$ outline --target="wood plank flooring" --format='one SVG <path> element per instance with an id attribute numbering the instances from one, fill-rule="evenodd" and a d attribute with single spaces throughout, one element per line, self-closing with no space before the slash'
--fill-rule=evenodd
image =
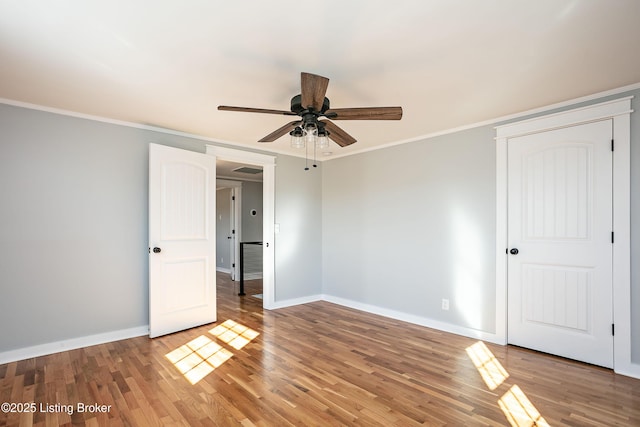
<path id="1" fill-rule="evenodd" d="M 0 403 L 10 403 L 17 412 L 0 412 L 0 426 L 150 426 L 171 425 L 198 426 L 459 426 L 540 425 L 563 426 L 640 426 L 640 380 L 615 375 L 612 371 L 515 347 L 493 345 L 365 313 L 321 301 L 274 311 L 262 311 L 262 301 L 250 295 L 261 292 L 260 281 L 247 281 L 247 297 L 237 297 L 237 286 L 220 274 L 218 289 L 218 322 L 153 340 L 141 337 L 0 365 Z M 32 406 L 18 408 L 19 404 L 32 402 Z"/>

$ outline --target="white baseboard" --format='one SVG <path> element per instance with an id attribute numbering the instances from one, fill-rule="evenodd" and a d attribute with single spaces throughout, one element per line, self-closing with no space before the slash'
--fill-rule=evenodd
<path id="1" fill-rule="evenodd" d="M 255 273 L 245 273 L 243 278 L 245 279 L 243 280 L 253 280 L 262 279 L 263 277 L 263 276 L 262 272 L 259 272 Z"/>
<path id="2" fill-rule="evenodd" d="M 115 341 L 146 335 L 149 333 L 149 325 L 138 327 L 76 338 L 38 345 L 20 349 L 12 350 L 0 353 L 0 364 L 4 364 L 17 361 L 51 354 Z"/>
<path id="3" fill-rule="evenodd" d="M 614 367 L 614 371 L 618 374 L 638 379 L 640 379 L 640 364 L 632 363 L 628 365 L 623 367 L 616 366 Z"/>
<path id="4" fill-rule="evenodd" d="M 446 332 L 502 345 L 504 345 L 502 339 L 495 334 L 491 333 L 448 323 L 420 316 L 405 313 L 377 306 L 329 295 L 321 295 L 322 300 L 340 305 L 362 311 L 418 325 Z"/>
<path id="5" fill-rule="evenodd" d="M 231 274 L 231 270 L 228 268 L 220 267 L 216 267 L 216 271 L 219 272 L 230 274 Z"/>
<path id="6" fill-rule="evenodd" d="M 263 307 L 270 310 L 275 309 L 279 309 L 288 307 L 298 305 L 314 302 L 322 300 L 322 295 L 314 295 L 310 296 L 285 300 L 277 301 L 270 305 Z"/>

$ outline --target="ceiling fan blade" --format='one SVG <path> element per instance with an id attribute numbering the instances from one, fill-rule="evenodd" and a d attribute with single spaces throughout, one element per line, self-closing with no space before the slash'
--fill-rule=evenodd
<path id="1" fill-rule="evenodd" d="M 309 73 L 301 72 L 301 102 L 304 109 L 311 107 L 316 111 L 321 111 L 328 86 L 329 80 L 328 78 Z"/>
<path id="2" fill-rule="evenodd" d="M 329 138 L 335 142 L 342 147 L 350 145 L 358 141 L 342 129 L 332 122 L 327 120 L 321 120 L 320 122 L 324 124 L 325 128 L 329 131 Z"/>
<path id="3" fill-rule="evenodd" d="M 243 107 L 227 106 L 221 105 L 216 109 L 223 111 L 247 112 L 260 113 L 274 114 L 285 115 L 297 115 L 296 113 L 289 111 L 283 110 L 279 110 L 256 108 Z"/>
<path id="4" fill-rule="evenodd" d="M 402 107 L 362 107 L 360 108 L 346 108 L 330 109 L 325 112 L 327 117 L 333 120 L 400 120 L 403 114 Z"/>
<path id="5" fill-rule="evenodd" d="M 302 121 L 292 121 L 281 127 L 276 130 L 268 135 L 259 140 L 258 142 L 272 142 L 289 132 L 294 128 L 302 123 Z"/>

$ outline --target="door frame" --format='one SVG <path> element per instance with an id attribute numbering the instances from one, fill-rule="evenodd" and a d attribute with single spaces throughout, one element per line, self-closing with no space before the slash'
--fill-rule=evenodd
<path id="1" fill-rule="evenodd" d="M 496 341 L 507 345 L 507 256 L 505 250 L 508 246 L 508 201 L 507 197 L 508 181 L 508 140 L 515 137 L 562 128 L 605 119 L 611 119 L 613 123 L 613 135 L 615 147 L 613 154 L 613 226 L 615 234 L 615 241 L 613 247 L 613 314 L 615 327 L 614 344 L 614 368 L 615 372 L 640 378 L 640 365 L 631 362 L 631 316 L 630 303 L 631 285 L 630 270 L 631 266 L 630 241 L 631 234 L 630 225 L 630 113 L 632 96 L 504 125 L 496 127 L 496 317 Z"/>
<path id="2" fill-rule="evenodd" d="M 266 155 L 242 150 L 228 148 L 212 145 L 206 145 L 206 154 L 214 156 L 216 159 L 259 166 L 263 169 L 263 279 L 263 308 L 268 309 L 275 308 L 275 241 L 274 237 L 275 211 L 275 156 Z"/>

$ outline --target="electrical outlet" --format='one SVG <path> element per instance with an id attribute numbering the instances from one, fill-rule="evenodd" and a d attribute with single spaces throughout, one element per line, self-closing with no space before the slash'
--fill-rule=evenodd
<path id="1" fill-rule="evenodd" d="M 449 310 L 449 300 L 447 299 L 442 299 L 442 310 Z"/>

